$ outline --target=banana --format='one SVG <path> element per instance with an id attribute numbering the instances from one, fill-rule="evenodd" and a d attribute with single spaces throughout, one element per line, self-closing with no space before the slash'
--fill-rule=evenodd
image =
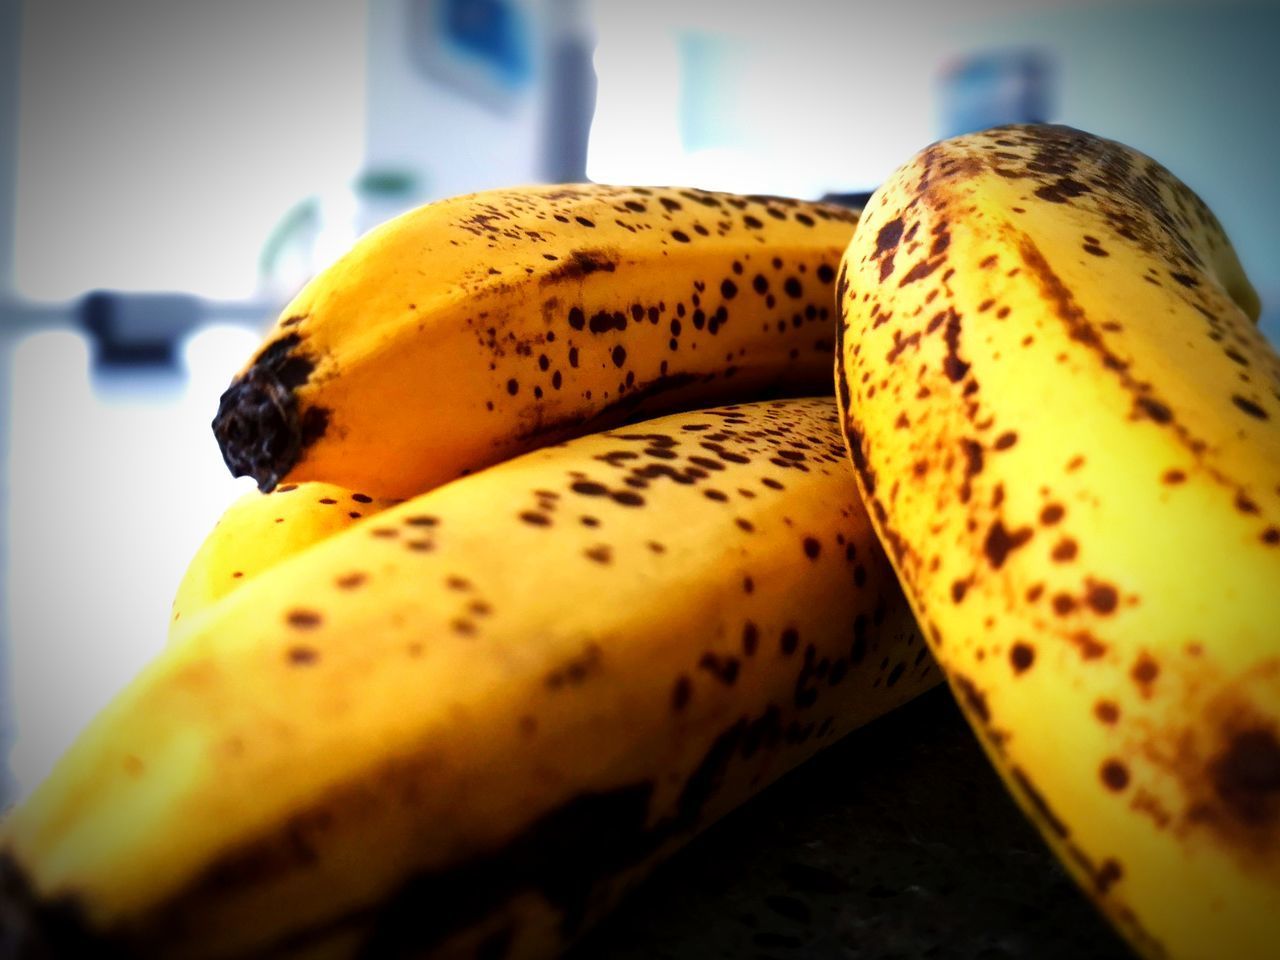
<path id="1" fill-rule="evenodd" d="M 183 632 L 196 614 L 201 613 L 236 588 L 289 557 L 367 517 L 375 515 L 400 501 L 373 497 L 332 484 L 315 481 L 277 486 L 270 495 L 251 490 L 231 503 L 192 557 L 175 593 L 170 622 L 170 641 Z"/>
<path id="2" fill-rule="evenodd" d="M 282 481 L 323 480 L 385 497 L 406 497 L 531 449 L 643 416 L 765 396 L 831 393 L 835 267 L 853 232 L 858 213 L 845 207 L 790 199 L 680 189 L 584 185 L 530 187 L 482 192 L 424 205 L 372 230 L 297 295 L 222 397 L 213 427 L 227 465 L 235 476 L 251 475 L 266 492 Z"/>
<path id="3" fill-rule="evenodd" d="M 546 957 L 573 941 L 627 889 L 691 836 L 826 744 L 941 681 L 858 498 L 831 397 L 760 402 L 673 415 L 541 449 L 414 497 L 293 556 L 226 595 L 165 650 L 83 733 L 46 780 L 0 827 L 0 883 L 28 941 L 75 954 L 210 958 L 281 956 Z"/>
<path id="4" fill-rule="evenodd" d="M 840 268 L 837 386 L 847 444 L 874 522 L 933 652 L 1007 786 L 1079 883 L 1141 955 L 1153 958 L 1274 957 L 1280 932 L 1280 359 L 1254 325 L 1260 305 L 1221 226 L 1199 197 L 1156 161 L 1124 145 L 1061 126 L 1013 126 L 935 143 L 904 164 L 872 197 Z"/>

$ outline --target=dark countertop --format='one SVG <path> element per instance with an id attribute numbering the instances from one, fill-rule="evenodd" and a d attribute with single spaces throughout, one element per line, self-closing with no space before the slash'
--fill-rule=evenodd
<path id="1" fill-rule="evenodd" d="M 573 960 L 800 960 L 887 960 L 891 958 L 935 958 L 939 960 L 1132 960 L 1133 955 L 1081 894 L 1006 793 L 945 687 L 940 688 L 843 739 L 717 824 L 662 867 L 573 953 Z"/>

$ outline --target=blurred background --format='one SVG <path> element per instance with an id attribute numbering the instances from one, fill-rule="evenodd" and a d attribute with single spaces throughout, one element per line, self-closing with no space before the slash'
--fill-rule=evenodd
<path id="1" fill-rule="evenodd" d="M 539 181 L 663 183 L 855 200 L 930 140 L 1007 121 L 1057 120 L 1122 140 L 1156 157 L 1199 192 L 1222 219 L 1263 299 L 1267 335 L 1280 340 L 1280 113 L 1275 104 L 1280 4 L 1143 0 L 896 0 L 892 3 L 540 0 L 0 0 L 0 806 L 32 788 L 85 721 L 163 644 L 171 598 L 186 562 L 222 510 L 252 482 L 229 478 L 209 428 L 219 394 L 291 294 L 370 226 L 415 204 L 476 189 Z"/>

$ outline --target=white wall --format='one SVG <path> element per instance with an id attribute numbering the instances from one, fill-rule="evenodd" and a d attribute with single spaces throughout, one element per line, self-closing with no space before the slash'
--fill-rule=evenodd
<path id="1" fill-rule="evenodd" d="M 68 299 L 95 287 L 180 290 L 220 298 L 250 296 L 255 288 L 259 250 L 271 227 L 296 199 L 350 178 L 360 162 L 364 119 L 365 1 L 351 0 L 25 0 L 18 133 L 15 280 L 19 294 L 42 300 Z"/>
<path id="2" fill-rule="evenodd" d="M 1201 192 L 1223 221 L 1271 311 L 1267 328 L 1280 341 L 1280 178 L 1275 175 L 1280 148 L 1280 109 L 1275 102 L 1280 3 L 1244 3 L 1225 0 L 1173 3 L 1162 0 L 1011 0 L 852 2 L 793 0 L 772 4 L 654 0 L 645 6 L 597 0 L 599 97 L 588 170 L 592 178 L 617 181 L 674 182 L 805 195 L 871 189 L 916 150 L 940 136 L 937 78 L 955 57 L 1016 45 L 1045 48 L 1056 64 L 1057 112 L 1050 118 L 1122 140 L 1153 155 Z M 716 149 L 692 149 L 681 140 L 682 37 L 714 38 L 719 83 L 701 107 L 716 116 Z"/>

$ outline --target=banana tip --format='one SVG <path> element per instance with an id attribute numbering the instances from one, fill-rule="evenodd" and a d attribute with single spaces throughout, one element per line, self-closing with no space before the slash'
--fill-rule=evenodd
<path id="1" fill-rule="evenodd" d="M 328 410 L 312 406 L 300 417 L 295 389 L 306 383 L 315 367 L 314 361 L 300 350 L 301 336 L 296 333 L 290 333 L 270 343 L 222 395 L 212 427 L 225 461 L 233 476 L 252 476 L 263 492 L 271 491 L 298 461 L 304 448 L 324 433 L 328 423 Z"/>

